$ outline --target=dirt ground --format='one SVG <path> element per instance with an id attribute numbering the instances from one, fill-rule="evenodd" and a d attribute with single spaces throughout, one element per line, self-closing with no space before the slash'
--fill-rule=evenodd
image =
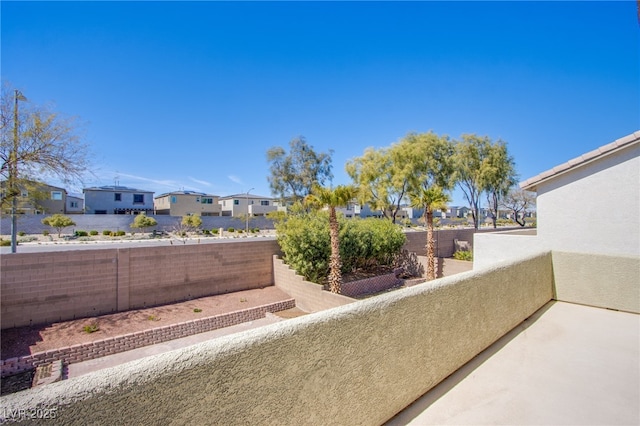
<path id="1" fill-rule="evenodd" d="M 142 309 L 133 310 L 94 317 L 26 327 L 21 327 L 3 330 L 0 335 L 0 355 L 3 360 L 82 343 L 86 343 L 126 334 L 165 326 L 258 306 L 291 298 L 275 286 L 260 289 L 250 290 L 215 296 L 200 298 L 178 303 Z M 98 330 L 91 333 L 85 332 L 85 326 L 97 325 Z M 300 313 L 285 313 L 280 316 L 288 317 L 302 314 Z"/>

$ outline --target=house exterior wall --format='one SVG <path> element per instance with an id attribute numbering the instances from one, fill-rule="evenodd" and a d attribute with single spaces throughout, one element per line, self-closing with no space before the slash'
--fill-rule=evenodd
<path id="1" fill-rule="evenodd" d="M 249 196 L 248 199 L 242 194 L 233 196 L 220 198 L 219 202 L 221 206 L 221 215 L 237 217 L 246 215 L 248 213 L 253 216 L 262 216 L 272 211 L 276 211 L 277 207 L 273 199 L 265 197 L 261 197 Z M 268 205 L 262 205 L 262 201 L 268 203 Z"/>
<path id="2" fill-rule="evenodd" d="M 156 214 L 168 214 L 174 216 L 196 215 L 205 216 L 220 216 L 221 212 L 221 207 L 219 203 L 219 197 L 215 195 L 201 194 L 171 193 L 154 198 L 154 207 Z M 203 198 L 212 200 L 212 203 L 202 203 Z"/>
<path id="3" fill-rule="evenodd" d="M 17 211 L 22 214 L 63 214 L 67 213 L 66 204 L 67 198 L 67 194 L 65 189 L 37 182 L 30 182 L 19 188 L 20 193 L 17 197 Z M 2 181 L 2 195 L 6 186 L 6 181 Z M 7 211 L 7 205 L 3 208 Z"/>
<path id="4" fill-rule="evenodd" d="M 119 212 L 138 212 L 142 211 L 150 213 L 153 213 L 153 192 L 122 187 L 116 188 L 103 187 L 101 188 L 85 188 L 83 191 L 85 195 L 85 208 L 87 214 L 113 214 Z M 140 194 L 143 196 L 143 203 L 134 202 L 134 196 Z M 121 199 L 118 201 L 115 200 L 115 194 L 121 194 Z"/>
<path id="5" fill-rule="evenodd" d="M 84 213 L 84 199 L 78 197 L 70 196 L 66 196 L 66 213 L 71 214 L 80 214 Z"/>
<path id="6" fill-rule="evenodd" d="M 640 222 L 637 215 L 640 210 L 640 142 L 626 148 L 537 185 L 538 236 L 546 247 L 553 250 L 612 255 L 629 255 L 640 256 Z"/>

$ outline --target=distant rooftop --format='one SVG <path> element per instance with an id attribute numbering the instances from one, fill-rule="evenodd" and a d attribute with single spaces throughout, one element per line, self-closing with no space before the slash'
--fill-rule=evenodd
<path id="1" fill-rule="evenodd" d="M 111 185 L 109 186 L 91 187 L 83 189 L 83 192 L 88 190 L 93 191 L 112 191 L 133 192 L 140 192 L 153 193 L 153 191 L 144 190 L 133 188 L 123 186 Z"/>
<path id="2" fill-rule="evenodd" d="M 229 196 L 220 197 L 221 200 L 225 199 L 240 198 L 261 199 L 265 199 L 269 200 L 273 199 L 273 197 L 257 195 L 252 194 L 240 193 L 241 194 L 227 195 Z"/>
<path id="3" fill-rule="evenodd" d="M 217 197 L 217 195 L 204 193 L 203 192 L 184 190 L 180 190 L 182 191 L 174 191 L 166 193 L 164 193 L 154 197 L 155 199 L 171 195 L 191 195 L 202 196 Z"/>
<path id="4" fill-rule="evenodd" d="M 584 165 L 611 154 L 624 148 L 631 145 L 640 143 L 640 130 L 623 137 L 611 143 L 589 152 L 537 175 L 520 183 L 520 187 L 526 190 L 535 191 L 538 184 L 559 175 L 578 168 Z"/>

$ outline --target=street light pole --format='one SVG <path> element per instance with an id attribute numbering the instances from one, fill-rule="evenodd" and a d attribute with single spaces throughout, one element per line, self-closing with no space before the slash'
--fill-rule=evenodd
<path id="1" fill-rule="evenodd" d="M 13 141 L 13 149 L 11 153 L 11 160 L 9 166 L 9 192 L 12 196 L 11 211 L 11 253 L 16 253 L 17 245 L 17 197 L 18 191 L 16 183 L 18 170 L 17 161 L 18 161 L 19 133 L 18 106 L 18 101 L 26 101 L 26 99 L 19 90 L 15 89 L 14 92 L 14 118 Z"/>
<path id="2" fill-rule="evenodd" d="M 246 217 L 245 232 L 247 235 L 248 237 L 248 232 L 249 214 L 249 205 L 248 200 L 249 192 L 255 188 L 250 188 L 246 193 Z"/>

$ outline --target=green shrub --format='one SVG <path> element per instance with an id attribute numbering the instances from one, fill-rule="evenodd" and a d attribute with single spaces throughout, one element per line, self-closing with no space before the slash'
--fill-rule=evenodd
<path id="1" fill-rule="evenodd" d="M 472 252 L 468 251 L 456 251 L 453 256 L 454 259 L 459 260 L 467 261 L 471 261 L 473 260 L 473 256 Z"/>
<path id="2" fill-rule="evenodd" d="M 11 246 L 11 241 L 9 240 L 4 240 L 0 239 L 0 246 Z"/>
<path id="3" fill-rule="evenodd" d="M 242 233 L 245 231 L 242 229 L 238 229 L 237 231 L 238 233 Z"/>
<path id="4" fill-rule="evenodd" d="M 88 232 L 80 230 L 76 230 L 75 232 L 75 236 L 78 237 L 83 237 L 88 236 Z"/>
<path id="5" fill-rule="evenodd" d="M 215 229 L 211 229 L 211 233 L 215 235 L 217 235 L 219 233 L 219 229 L 217 228 L 213 228 Z"/>
<path id="6" fill-rule="evenodd" d="M 285 261 L 294 269 L 308 280 L 317 283 L 322 282 L 329 272 L 330 242 L 328 216 L 325 212 L 302 215 L 290 215 L 287 220 L 276 223 L 277 239 L 283 253 Z M 405 236 L 400 227 L 387 220 L 377 219 L 348 219 L 340 218 L 340 251 L 344 272 L 380 266 L 391 266 L 405 243 Z"/>
<path id="7" fill-rule="evenodd" d="M 83 329 L 83 331 L 90 334 L 91 333 L 93 333 L 99 331 L 99 325 L 96 323 L 92 323 L 92 324 L 84 326 Z"/>
<path id="8" fill-rule="evenodd" d="M 117 231 L 115 235 L 118 236 L 125 236 L 126 234 L 126 232 L 124 231 Z"/>
<path id="9" fill-rule="evenodd" d="M 27 234 L 23 231 L 19 231 L 18 234 L 18 236 L 24 236 Z"/>
<path id="10" fill-rule="evenodd" d="M 98 235 L 98 231 L 94 230 L 90 230 L 92 231 L 89 231 L 89 235 L 94 236 Z"/>
<path id="11" fill-rule="evenodd" d="M 234 231 L 235 233 L 235 229 L 233 227 L 229 227 L 228 229 L 227 227 L 227 232 L 233 233 Z"/>
<path id="12" fill-rule="evenodd" d="M 202 232 L 205 235 L 210 235 L 210 231 L 207 229 L 203 229 Z"/>
<path id="13" fill-rule="evenodd" d="M 47 230 L 45 230 L 42 232 L 43 236 L 49 236 L 50 232 Z"/>
<path id="14" fill-rule="evenodd" d="M 254 228 L 250 231 L 253 233 L 259 233 L 260 231 L 260 229 L 256 227 L 257 228 Z"/>
<path id="15" fill-rule="evenodd" d="M 113 233 L 109 230 L 103 230 L 102 233 L 104 236 L 111 236 L 112 234 Z"/>

